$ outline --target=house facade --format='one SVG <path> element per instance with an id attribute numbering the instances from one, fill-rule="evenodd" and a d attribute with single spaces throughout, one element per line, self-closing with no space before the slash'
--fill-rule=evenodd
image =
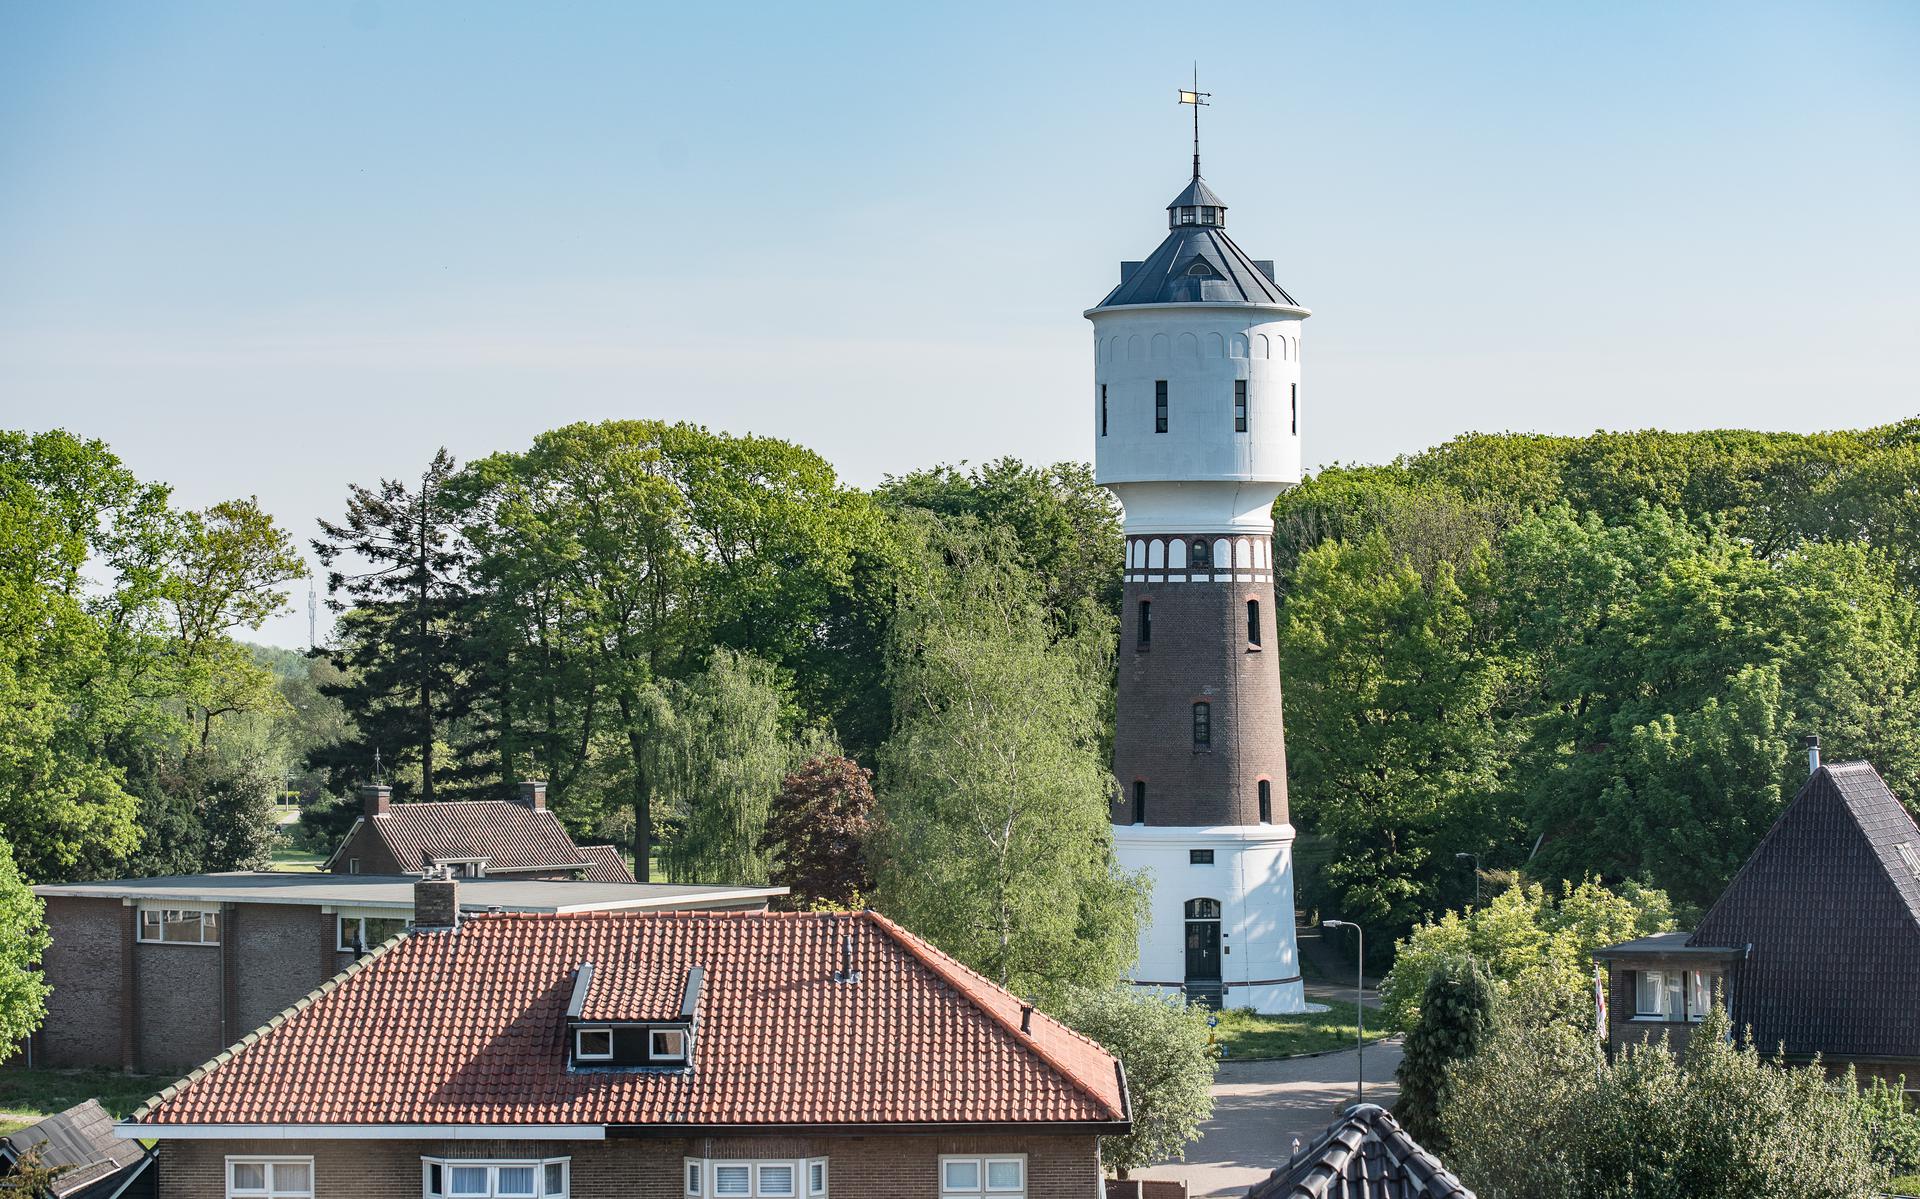
<path id="1" fill-rule="evenodd" d="M 120 1136 L 157 1141 L 161 1194 L 180 1199 L 313 1199 L 343 1195 L 437 1199 L 726 1199 L 810 1199 L 923 1195 L 936 1199 L 1092 1199 L 1102 1187 L 1097 1136 L 1131 1127 L 1124 1075 L 1108 1053 L 874 913 L 683 913 L 477 914 L 440 929 L 417 927 L 158 1096 L 118 1127 Z"/>
<path id="2" fill-rule="evenodd" d="M 633 883 L 634 878 L 618 848 L 610 845 L 578 845 L 546 804 L 546 783 L 539 781 L 520 782 L 518 800 L 479 800 L 393 804 L 389 786 L 370 786 L 361 788 L 362 812 L 322 869 L 333 873 L 420 876 L 434 870 L 468 878 L 481 877 Z"/>
<path id="3" fill-rule="evenodd" d="M 1920 1086 L 1920 913 L 1920 829 L 1871 764 L 1856 762 L 1818 766 L 1693 932 L 1664 934 L 1609 947 L 1596 954 L 1609 970 L 1609 1049 L 1660 1038 L 1683 1044 L 1718 992 L 1723 995 L 1735 1029 L 1749 1029 L 1762 1053 L 1784 1052 L 1788 1060 L 1807 1061 L 1817 1055 L 1835 1071 L 1851 1066 L 1863 1077 L 1903 1078 L 1910 1093 Z"/>
<path id="4" fill-rule="evenodd" d="M 190 1070 L 412 924 L 416 897 L 413 878 L 297 873 L 244 872 L 38 886 L 51 939 L 41 967 L 51 987 L 46 1018 L 21 1056 L 37 1066 L 117 1068 L 143 1074 Z M 468 884 L 462 900 L 472 910 L 563 912 L 587 910 L 762 909 L 785 888 L 487 879 Z"/>

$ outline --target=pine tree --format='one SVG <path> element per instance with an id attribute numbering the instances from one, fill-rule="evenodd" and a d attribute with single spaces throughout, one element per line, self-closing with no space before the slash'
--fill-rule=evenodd
<path id="1" fill-rule="evenodd" d="M 1403 1059 L 1395 1074 L 1402 1090 L 1393 1111 L 1412 1138 L 1443 1157 L 1448 1147 L 1439 1118 L 1447 1099 L 1447 1072 L 1450 1066 L 1477 1053 L 1491 1031 L 1494 991 L 1486 972 L 1472 958 L 1451 958 L 1431 971 L 1422 999 L 1419 1020 L 1406 1038 Z"/>

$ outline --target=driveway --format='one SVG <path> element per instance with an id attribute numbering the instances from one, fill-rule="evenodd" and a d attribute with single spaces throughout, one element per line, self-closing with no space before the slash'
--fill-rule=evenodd
<path id="1" fill-rule="evenodd" d="M 1135 1177 L 1186 1180 L 1192 1197 L 1239 1195 L 1288 1160 L 1295 1136 L 1304 1146 L 1355 1099 L 1356 1052 L 1349 1050 L 1320 1056 L 1271 1062 L 1222 1063 L 1213 1091 L 1215 1106 L 1213 1118 L 1203 1126 L 1203 1138 L 1188 1147 L 1186 1161 L 1135 1172 Z M 1397 1037 L 1365 1048 L 1366 1100 L 1389 1107 L 1398 1093 L 1392 1077 L 1402 1057 Z"/>

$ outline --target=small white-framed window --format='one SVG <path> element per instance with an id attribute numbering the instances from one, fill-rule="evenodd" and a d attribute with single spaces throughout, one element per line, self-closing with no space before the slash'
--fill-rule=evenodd
<path id="1" fill-rule="evenodd" d="M 582 1028 L 576 1030 L 575 1059 L 581 1061 L 602 1061 L 611 1060 L 613 1056 L 612 1033 L 611 1028 Z"/>
<path id="2" fill-rule="evenodd" d="M 226 1157 L 226 1199 L 310 1199 L 314 1194 L 313 1157 Z"/>
<path id="3" fill-rule="evenodd" d="M 1706 971 L 1694 970 L 1687 973 L 1686 1019 L 1690 1022 L 1701 1022 L 1713 1003 L 1713 976 Z"/>
<path id="4" fill-rule="evenodd" d="M 434 861 L 433 866 L 444 869 L 450 878 L 486 878 L 488 858 L 472 858 L 470 859 L 438 859 Z"/>
<path id="5" fill-rule="evenodd" d="M 348 872 L 356 875 L 361 873 L 361 860 L 357 857 L 349 857 Z"/>
<path id="6" fill-rule="evenodd" d="M 394 917 L 356 916 L 341 915 L 337 919 L 337 951 L 342 952 L 353 952 L 371 949 L 405 930 L 407 922 L 404 918 Z"/>
<path id="7" fill-rule="evenodd" d="M 1026 1159 L 1024 1155 L 995 1155 L 973 1156 L 944 1155 L 939 1159 L 940 1173 L 940 1194 L 943 1199 L 1024 1199 L 1026 1188 Z"/>
<path id="8" fill-rule="evenodd" d="M 684 1194 L 691 1199 L 800 1199 L 804 1179 L 806 1197 L 820 1199 L 828 1194 L 827 1159 L 722 1160 L 686 1158 L 684 1162 Z"/>
<path id="9" fill-rule="evenodd" d="M 686 1056 L 686 1032 L 680 1029 L 652 1029 L 650 1033 L 649 1057 L 655 1061 L 684 1061 Z"/>
<path id="10" fill-rule="evenodd" d="M 138 941 L 146 943 L 218 945 L 220 941 L 220 917 L 218 908 L 154 907 L 139 909 Z"/>
<path id="11" fill-rule="evenodd" d="M 430 1199 L 568 1199 L 570 1184 L 570 1159 L 481 1159 L 423 1158 L 423 1195 Z"/>

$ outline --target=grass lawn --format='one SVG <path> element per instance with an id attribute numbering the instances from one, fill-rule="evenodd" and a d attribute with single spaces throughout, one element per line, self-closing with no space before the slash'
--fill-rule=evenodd
<path id="1" fill-rule="evenodd" d="M 1352 1003 L 1331 1002 L 1329 1011 L 1291 1015 L 1257 1015 L 1247 1009 L 1221 1011 L 1215 1036 L 1227 1050 L 1226 1061 L 1257 1061 L 1352 1047 L 1356 1042 L 1355 1007 Z M 1373 1028 L 1378 1012 L 1370 1012 L 1365 1036 L 1369 1044 L 1387 1035 L 1386 1028 Z"/>
<path id="2" fill-rule="evenodd" d="M 326 855 L 296 849 L 282 843 L 274 848 L 272 855 L 271 869 L 276 871 L 317 872 L 325 859 Z"/>
<path id="3" fill-rule="evenodd" d="M 34 1122 L 38 1117 L 58 1113 L 89 1098 L 97 1098 L 109 1113 L 120 1118 L 175 1079 L 165 1076 L 126 1075 L 115 1071 L 34 1069 L 10 1066 L 0 1068 L 0 1134 Z"/>

